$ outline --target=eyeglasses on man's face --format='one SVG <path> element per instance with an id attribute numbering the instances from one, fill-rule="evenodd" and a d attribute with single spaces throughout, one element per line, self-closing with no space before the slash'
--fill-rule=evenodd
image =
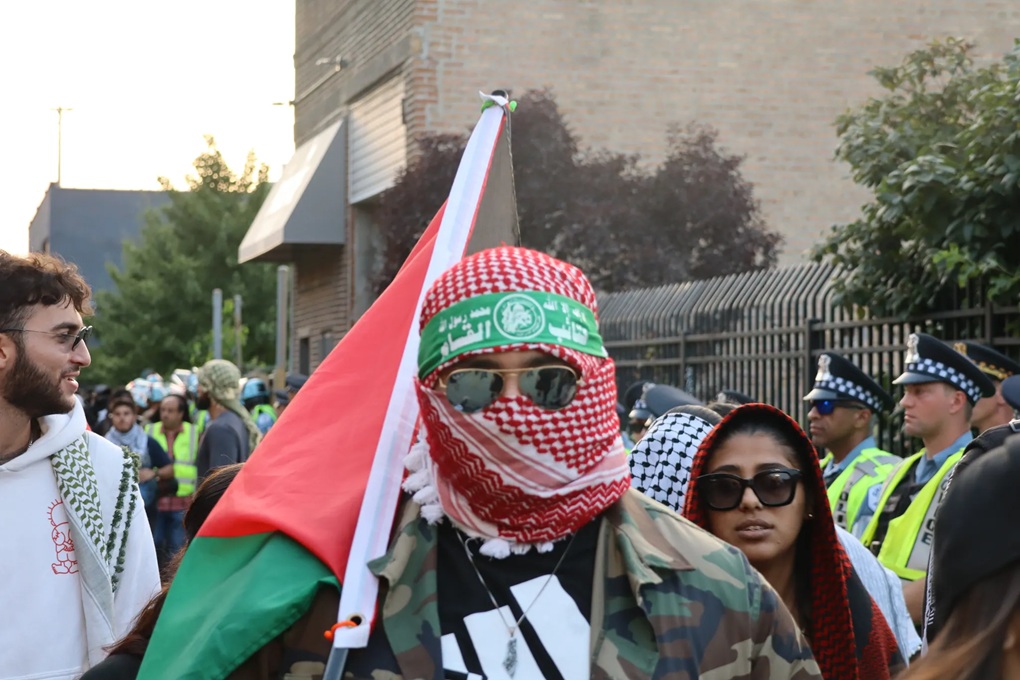
<path id="1" fill-rule="evenodd" d="M 61 344 L 73 352 L 82 342 L 86 342 L 91 335 L 93 330 L 93 326 L 84 326 L 74 333 L 57 331 L 44 331 L 25 329 L 0 329 L 0 333 L 35 333 L 49 335 L 58 339 Z"/>

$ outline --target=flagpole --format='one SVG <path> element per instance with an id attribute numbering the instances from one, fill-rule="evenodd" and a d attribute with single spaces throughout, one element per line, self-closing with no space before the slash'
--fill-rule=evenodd
<path id="1" fill-rule="evenodd" d="M 333 647 L 323 676 L 324 680 L 341 680 L 350 650 L 366 647 L 377 609 L 378 579 L 368 570 L 367 562 L 385 553 L 392 529 L 393 511 L 398 504 L 403 473 L 402 462 L 410 447 L 411 438 L 418 415 L 418 406 L 413 387 L 419 341 L 417 326 L 412 323 L 390 400 L 359 516 L 342 585 L 337 627 L 333 631 Z M 510 102 L 502 93 L 482 96 L 484 102 L 482 115 L 468 142 L 444 210 L 417 304 L 415 318 L 419 315 L 426 291 L 440 274 L 462 258 L 467 248 L 494 154 L 504 134 Z M 358 618 L 357 624 L 343 624 Z"/>

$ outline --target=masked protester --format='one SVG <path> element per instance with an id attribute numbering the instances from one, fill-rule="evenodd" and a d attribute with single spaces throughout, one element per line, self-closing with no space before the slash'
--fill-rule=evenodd
<path id="1" fill-rule="evenodd" d="M 505 247 L 483 251 L 458 263 L 438 279 L 423 301 L 417 390 L 422 422 L 421 437 L 407 458 L 406 491 L 389 551 L 368 566 L 381 579 L 380 624 L 372 630 L 367 648 L 351 651 L 344 670 L 347 678 L 517 677 L 696 677 L 708 673 L 723 677 L 819 678 L 817 667 L 783 603 L 740 553 L 632 490 L 616 412 L 614 368 L 599 337 L 595 293 L 579 269 L 531 250 Z M 337 593 L 321 588 L 309 611 L 274 642 L 259 652 L 231 677 L 274 677 L 294 670 L 279 659 L 326 660 L 329 645 L 321 635 L 336 620 Z"/>
<path id="2" fill-rule="evenodd" d="M 838 539 L 814 447 L 799 426 L 783 412 L 764 403 L 740 406 L 724 418 L 701 443 L 690 469 L 694 485 L 687 491 L 684 513 L 690 520 L 743 551 L 781 596 L 807 637 L 824 677 L 869 680 L 890 677 L 904 662 L 887 622 L 857 576 Z"/>

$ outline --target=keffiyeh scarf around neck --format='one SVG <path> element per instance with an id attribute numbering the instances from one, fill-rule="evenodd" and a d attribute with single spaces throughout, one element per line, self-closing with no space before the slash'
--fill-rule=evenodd
<path id="1" fill-rule="evenodd" d="M 699 446 L 712 428 L 712 424 L 696 416 L 685 413 L 667 413 L 654 421 L 643 438 L 633 447 L 629 461 L 633 486 L 646 495 L 678 512 L 682 512 L 693 462 Z"/>
<path id="2" fill-rule="evenodd" d="M 421 506 L 422 517 L 433 523 L 447 517 L 466 534 L 483 539 L 482 553 L 496 558 L 535 549 L 545 551 L 595 518 L 620 497 L 631 484 L 616 413 L 615 369 L 595 331 L 599 356 L 572 347 L 548 342 L 509 341 L 504 336 L 487 344 L 483 342 L 436 362 L 425 356 L 418 364 L 431 368 L 416 383 L 423 421 L 419 439 L 405 461 L 409 475 L 403 486 Z M 539 350 L 574 367 L 581 377 L 575 398 L 564 408 L 553 411 L 536 406 L 526 397 L 499 397 L 492 405 L 472 414 L 456 410 L 436 386 L 441 372 L 464 357 L 516 350 Z M 496 293 L 539 291 L 570 299 L 596 312 L 595 295 L 580 270 L 536 251 L 505 247 L 483 251 L 458 263 L 439 278 L 424 300 L 421 322 L 423 330 L 435 315 L 468 298 Z M 588 333 L 586 348 L 596 345 Z M 423 348 L 427 343 L 428 333 L 423 333 Z"/>
<path id="3" fill-rule="evenodd" d="M 148 452 L 148 438 L 143 428 L 139 424 L 135 423 L 129 431 L 123 433 L 112 426 L 106 434 L 105 438 L 118 446 L 125 447 L 139 456 L 141 460 L 141 467 L 152 467 Z"/>

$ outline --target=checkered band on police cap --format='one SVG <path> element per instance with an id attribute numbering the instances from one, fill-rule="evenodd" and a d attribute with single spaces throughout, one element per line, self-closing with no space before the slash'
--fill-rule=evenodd
<path id="1" fill-rule="evenodd" d="M 965 375 L 954 368 L 934 359 L 919 357 L 918 361 L 906 364 L 906 372 L 927 374 L 940 381 L 950 383 L 965 393 L 971 402 L 977 402 L 981 397 L 981 388 L 973 381 Z"/>
<path id="2" fill-rule="evenodd" d="M 882 411 L 889 400 L 887 395 L 880 393 L 878 387 L 872 380 L 850 361 L 839 355 L 827 352 L 819 357 L 818 370 L 814 384 L 815 389 L 824 390 L 836 393 L 842 398 L 855 400 L 865 405 L 874 412 Z"/>
<path id="3" fill-rule="evenodd" d="M 945 382 L 964 392 L 971 403 L 975 403 L 984 396 L 990 396 L 994 391 L 994 385 L 969 358 L 934 337 L 919 332 L 909 336 L 905 362 L 905 374 L 919 374 L 931 377 L 933 381 Z"/>

